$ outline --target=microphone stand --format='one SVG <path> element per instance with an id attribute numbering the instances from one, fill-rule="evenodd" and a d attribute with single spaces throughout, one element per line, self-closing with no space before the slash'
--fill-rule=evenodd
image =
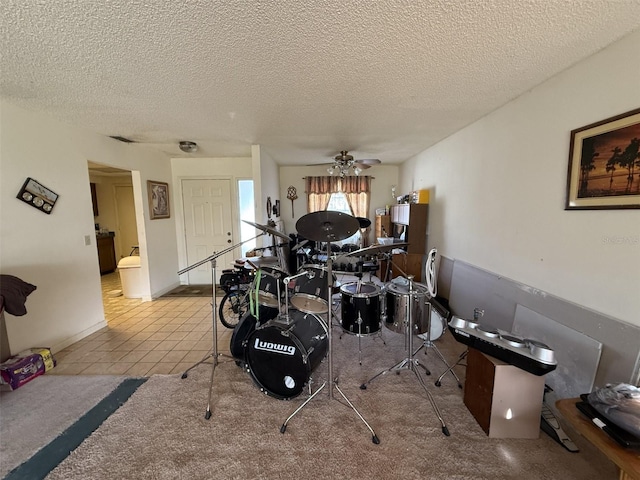
<path id="1" fill-rule="evenodd" d="M 207 408 L 205 414 L 205 419 L 210 419 L 211 415 L 211 402 L 214 374 L 218 361 L 219 356 L 217 342 L 217 314 L 216 289 L 216 260 L 221 256 L 232 251 L 236 248 L 247 242 L 258 238 L 267 232 L 262 231 L 259 235 L 231 246 L 219 252 L 215 252 L 210 256 L 177 272 L 180 275 L 211 261 L 212 275 L 212 340 L 213 340 L 211 353 L 207 354 L 204 358 L 184 371 L 181 377 L 183 379 L 187 378 L 189 371 L 201 364 L 206 363 L 210 357 L 212 360 L 211 365 L 212 365 L 209 389 Z"/>

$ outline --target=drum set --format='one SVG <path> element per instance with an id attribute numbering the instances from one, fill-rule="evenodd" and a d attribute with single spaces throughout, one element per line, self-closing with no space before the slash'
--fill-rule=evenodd
<path id="1" fill-rule="evenodd" d="M 361 385 L 362 390 L 377 377 L 387 372 L 405 368 L 415 372 L 440 420 L 445 436 L 450 434 L 431 395 L 414 367 L 419 366 L 430 372 L 414 358 L 412 339 L 414 335 L 421 335 L 428 340 L 417 351 L 445 333 L 446 326 L 443 319 L 432 326 L 429 293 L 426 286 L 412 281 L 412 277 L 396 279 L 386 285 L 362 281 L 362 272 L 355 272 L 357 280 L 340 284 L 333 270 L 333 263 L 352 257 L 358 258 L 375 256 L 409 244 L 378 245 L 337 253 L 331 247 L 332 243 L 349 237 L 360 227 L 357 218 L 339 212 L 323 211 L 305 215 L 298 220 L 296 228 L 305 238 L 325 243 L 327 254 L 327 264 L 303 264 L 294 275 L 276 267 L 260 267 L 255 275 L 252 309 L 242 318 L 234 330 L 231 341 L 231 351 L 237 363 L 245 369 L 262 392 L 277 399 L 290 400 L 300 395 L 308 385 L 309 397 L 282 423 L 281 432 L 285 432 L 288 422 L 318 394 L 325 386 L 329 386 L 329 398 L 333 399 L 334 387 L 372 433 L 372 441 L 377 444 L 379 440 L 372 428 L 339 388 L 333 373 L 332 334 L 332 316 L 339 316 L 339 324 L 343 332 L 358 337 L 361 364 L 360 338 L 376 334 L 381 335 L 383 325 L 392 332 L 407 334 L 409 356 L 404 361 L 382 372 Z M 313 375 L 325 358 L 328 358 L 328 380 L 312 392 Z M 279 313 L 275 318 L 256 318 L 259 306 L 277 308 Z M 334 310 L 334 295 L 340 293 L 340 307 Z M 269 233 L 265 226 L 251 223 L 257 228 Z"/>

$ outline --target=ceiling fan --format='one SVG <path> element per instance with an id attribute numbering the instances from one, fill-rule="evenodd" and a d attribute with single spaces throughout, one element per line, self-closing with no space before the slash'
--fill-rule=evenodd
<path id="1" fill-rule="evenodd" d="M 382 162 L 378 159 L 356 159 L 346 151 L 340 151 L 340 154 L 336 155 L 333 162 L 309 165 L 309 166 L 322 165 L 330 165 L 328 171 L 330 175 L 337 174 L 343 177 L 347 175 L 352 171 L 357 176 L 362 170 L 367 169 L 374 165 L 380 164 Z"/>

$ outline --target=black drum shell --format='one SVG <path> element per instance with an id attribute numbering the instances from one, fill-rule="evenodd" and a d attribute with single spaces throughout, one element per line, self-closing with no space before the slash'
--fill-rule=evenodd
<path id="1" fill-rule="evenodd" d="M 291 309 L 286 320 L 281 317 L 268 322 L 256 329 L 249 335 L 245 352 L 245 361 L 248 370 L 254 381 L 263 392 L 275 398 L 286 400 L 296 397 L 302 392 L 312 373 L 320 364 L 327 354 L 328 346 L 327 327 L 323 320 L 316 315 Z"/>
<path id="2" fill-rule="evenodd" d="M 345 284 L 340 287 L 341 297 L 341 326 L 347 333 L 361 335 L 367 335 L 375 333 L 380 330 L 381 318 L 381 290 L 377 285 L 367 282 L 354 282 Z M 357 319 L 361 319 L 360 325 Z"/>

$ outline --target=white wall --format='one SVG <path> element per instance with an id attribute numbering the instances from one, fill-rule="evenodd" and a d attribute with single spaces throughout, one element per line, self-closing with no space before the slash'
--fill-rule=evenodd
<path id="1" fill-rule="evenodd" d="M 401 192 L 422 188 L 431 188 L 430 225 L 429 243 L 445 256 L 461 260 L 634 325 L 640 324 L 640 210 L 564 211 L 570 134 L 571 130 L 640 107 L 640 67 L 638 62 L 640 47 L 640 30 L 635 33 L 558 75 L 496 111 L 406 162 L 401 171 Z M 626 239 L 618 243 L 610 239 Z"/>
<path id="2" fill-rule="evenodd" d="M 305 176 L 328 176 L 327 167 L 321 166 L 306 167 L 294 166 L 280 166 L 280 194 L 282 209 L 282 215 L 287 233 L 296 233 L 295 224 L 299 218 L 307 214 L 307 197 L 305 191 Z M 375 241 L 373 235 L 375 224 L 375 208 L 382 208 L 392 203 L 391 191 L 392 185 L 397 185 L 400 168 L 396 165 L 381 164 L 366 170 L 363 174 L 374 177 L 371 184 L 371 197 L 369 218 L 372 222 L 370 237 L 370 241 Z M 294 215 L 292 217 L 292 203 L 287 198 L 287 190 L 289 186 L 295 186 L 297 193 L 298 199 L 294 201 L 293 211 Z"/>
<path id="3" fill-rule="evenodd" d="M 252 152 L 254 180 L 254 185 L 256 216 L 256 222 L 262 224 L 267 224 L 269 220 L 266 207 L 267 203 L 267 198 L 271 197 L 272 204 L 275 205 L 276 200 L 280 200 L 281 204 L 279 176 L 279 167 L 274 159 L 262 148 L 258 145 L 252 145 Z M 271 246 L 273 241 L 272 237 L 267 235 L 262 237 L 257 241 L 258 245 L 267 246 Z M 277 218 L 272 213 L 271 220 L 278 223 L 282 217 Z"/>
<path id="4" fill-rule="evenodd" d="M 105 325 L 87 164 L 87 160 L 133 171 L 134 194 L 138 211 L 138 230 L 141 241 L 142 272 L 145 279 L 145 297 L 149 299 L 176 279 L 177 264 L 174 219 L 150 221 L 146 199 L 146 179 L 170 182 L 170 161 L 162 154 L 134 145 L 130 145 L 65 124 L 44 115 L 28 111 L 0 98 L 0 165 L 2 174 L 0 178 L 0 272 L 17 276 L 39 288 L 27 298 L 27 315 L 20 317 L 7 316 L 7 328 L 12 354 L 29 347 L 50 346 L 56 351 Z M 60 198 L 49 216 L 14 198 L 26 177 L 33 177 L 58 194 Z M 85 246 L 85 236 L 91 244 Z"/>
<path id="5" fill-rule="evenodd" d="M 179 264 L 179 269 L 187 268 L 187 262 L 184 216 L 182 197 L 182 179 L 229 179 L 231 183 L 231 207 L 233 226 L 233 238 L 239 239 L 240 225 L 237 182 L 240 179 L 252 178 L 252 161 L 250 157 L 219 157 L 215 158 L 171 158 L 173 189 L 175 193 L 175 200 L 176 230 Z M 183 275 L 180 279 L 180 283 L 188 283 L 187 275 Z M 235 258 L 241 257 L 240 247 L 235 252 Z"/>

